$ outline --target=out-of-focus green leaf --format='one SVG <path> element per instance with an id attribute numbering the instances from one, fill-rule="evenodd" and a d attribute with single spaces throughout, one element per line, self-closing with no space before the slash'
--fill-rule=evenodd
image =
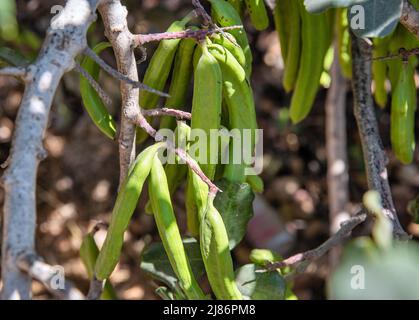
<path id="1" fill-rule="evenodd" d="M 247 230 L 247 225 L 253 214 L 253 206 L 254 194 L 251 187 L 248 183 L 241 183 L 231 182 L 225 179 L 222 179 L 215 183 L 224 192 L 218 193 L 214 201 L 215 206 L 222 216 L 229 238 L 229 246 L 231 251 L 243 238 Z"/>
<path id="2" fill-rule="evenodd" d="M 408 242 L 401 242 L 386 250 L 378 250 L 371 241 L 363 238 L 361 244 L 358 239 L 345 248 L 343 258 L 340 265 L 333 274 L 329 286 L 329 297 L 332 299 L 355 299 L 368 300 L 372 299 L 385 300 L 419 299 L 419 247 L 416 243 Z"/>
<path id="3" fill-rule="evenodd" d="M 264 268 L 256 266 L 255 264 L 247 264 L 236 270 L 236 283 L 245 300 L 282 300 L 285 298 L 286 284 L 284 279 L 277 271 L 267 272 Z"/>
<path id="4" fill-rule="evenodd" d="M 16 19 L 16 6 L 14 0 L 0 0 L 0 38 L 2 38 L 9 41 L 13 40 L 17 37 L 18 33 L 18 27 Z"/>
<path id="5" fill-rule="evenodd" d="M 24 66 L 30 63 L 29 62 L 23 55 L 22 55 L 18 52 L 10 48 L 4 47 L 0 47 L 0 60 L 4 61 L 9 64 L 13 66 Z"/>
<path id="6" fill-rule="evenodd" d="M 169 260 L 162 243 L 158 241 L 157 243 L 153 243 L 145 249 L 141 256 L 140 268 L 154 278 L 166 284 L 171 290 L 176 291 L 178 290 L 178 280 L 172 268 Z M 183 244 L 191 266 L 195 278 L 198 279 L 205 273 L 205 267 L 202 260 L 199 244 L 195 239 L 191 238 L 183 239 Z"/>

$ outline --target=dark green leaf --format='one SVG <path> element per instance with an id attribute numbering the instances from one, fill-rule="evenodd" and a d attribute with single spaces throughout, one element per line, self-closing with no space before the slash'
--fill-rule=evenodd
<path id="1" fill-rule="evenodd" d="M 366 2 L 359 5 L 363 8 L 363 13 L 365 25 L 360 29 L 356 22 L 359 15 L 359 11 L 354 9 L 352 13 L 350 8 L 348 11 L 348 20 L 353 31 L 358 37 L 385 37 L 393 32 L 399 22 L 402 11 L 403 4 L 402 0 L 369 0 Z"/>
<path id="2" fill-rule="evenodd" d="M 241 183 L 231 182 L 225 179 L 222 179 L 215 183 L 223 192 L 218 193 L 215 199 L 214 204 L 217 209 L 220 213 L 223 219 L 229 238 L 229 246 L 231 250 L 242 240 L 247 230 L 247 225 L 253 214 L 253 206 L 254 194 L 249 184 L 245 183 Z"/>
<path id="3" fill-rule="evenodd" d="M 160 242 L 156 242 L 147 247 L 142 254 L 141 259 L 140 268 L 154 278 L 165 283 L 171 290 L 178 290 L 178 280 L 170 264 L 169 260 L 162 243 Z M 193 272 L 196 279 L 198 279 L 205 273 L 205 268 L 201 256 L 199 245 L 195 239 L 191 238 L 183 239 L 183 244 L 188 257 Z"/>
<path id="4" fill-rule="evenodd" d="M 243 266 L 236 271 L 236 282 L 240 291 L 245 299 L 254 300 L 283 300 L 285 296 L 286 286 L 285 280 L 283 278 L 277 271 L 268 272 L 263 268 L 252 264 L 248 264 Z"/>

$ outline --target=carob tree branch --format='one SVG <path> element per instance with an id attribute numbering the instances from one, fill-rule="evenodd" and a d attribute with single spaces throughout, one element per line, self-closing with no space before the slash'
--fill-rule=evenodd
<path id="1" fill-rule="evenodd" d="M 20 255 L 17 261 L 17 264 L 21 271 L 26 273 L 43 284 L 53 295 L 59 299 L 66 300 L 84 300 L 84 295 L 67 279 L 65 279 L 64 275 L 60 273 L 62 270 L 55 267 L 47 264 L 35 254 L 31 253 L 29 254 L 24 254 Z"/>
<path id="2" fill-rule="evenodd" d="M 327 184 L 329 207 L 329 214 L 330 234 L 333 235 L 338 229 L 341 222 L 349 217 L 347 207 L 349 199 L 348 176 L 347 145 L 346 124 L 346 104 L 347 82 L 342 73 L 339 63 L 339 56 L 338 50 L 335 50 L 333 63 L 331 69 L 331 85 L 327 92 L 326 103 L 326 143 L 328 170 L 327 173 Z M 336 265 L 339 255 L 339 247 L 334 247 L 330 253 L 330 263 L 332 267 Z"/>
<path id="3" fill-rule="evenodd" d="M 408 0 L 404 0 L 403 5 L 402 14 L 400 18 L 400 22 L 412 33 L 418 38 L 419 38 L 419 13 Z"/>
<path id="4" fill-rule="evenodd" d="M 126 7 L 122 5 L 119 0 L 104 0 L 98 8 L 104 24 L 105 34 L 112 46 L 116 59 L 117 67 L 120 73 L 126 77 L 134 81 L 138 81 L 137 65 L 132 45 L 132 35 L 128 28 L 126 17 L 128 13 Z M 121 120 L 119 134 L 119 152 L 120 170 L 119 185 L 121 185 L 127 175 L 129 168 L 135 157 L 135 139 L 136 131 L 135 126 L 126 119 L 124 110 L 131 105 L 139 109 L 138 99 L 140 90 L 129 83 L 120 79 L 121 101 Z"/>
<path id="5" fill-rule="evenodd" d="M 388 160 L 385 153 L 379 133 L 378 125 L 374 109 L 373 99 L 371 91 L 371 83 L 372 79 L 371 72 L 371 63 L 372 50 L 371 46 L 366 40 L 357 37 L 351 33 L 352 46 L 353 70 L 353 76 L 352 87 L 354 98 L 354 114 L 358 125 L 363 152 L 368 185 L 368 189 L 377 191 L 380 195 L 382 200 L 384 213 L 391 221 L 393 225 L 393 233 L 396 238 L 401 239 L 408 239 L 408 236 L 401 226 L 397 216 L 393 201 L 386 167 Z"/>
<path id="6" fill-rule="evenodd" d="M 198 164 L 189 156 L 185 150 L 176 147 L 171 141 L 166 139 L 157 132 L 147 121 L 141 111 L 141 110 L 130 107 L 130 108 L 125 110 L 126 112 L 125 116 L 133 123 L 141 128 L 157 142 L 165 140 L 166 144 L 168 150 L 174 152 L 189 166 L 191 170 L 195 172 L 201 179 L 204 182 L 208 185 L 210 194 L 215 196 L 217 192 L 221 191 L 203 172 L 200 168 Z"/>
<path id="7" fill-rule="evenodd" d="M 143 109 L 142 112 L 143 115 L 149 117 L 155 117 L 170 116 L 175 117 L 180 120 L 190 120 L 191 118 L 191 113 L 184 111 L 176 109 L 166 108 L 161 108 L 159 109 Z"/>
<path id="8" fill-rule="evenodd" d="M 236 26 L 232 26 L 214 29 L 206 29 L 192 30 L 188 29 L 183 31 L 173 32 L 168 32 L 149 34 L 139 34 L 133 35 L 134 43 L 135 47 L 139 47 L 149 42 L 176 39 L 193 38 L 198 40 L 203 39 L 207 36 L 224 31 L 243 28 L 242 24 Z"/>
<path id="9" fill-rule="evenodd" d="M 31 277 L 19 269 L 17 261 L 22 252 L 34 252 L 34 244 L 36 221 L 35 189 L 38 164 L 45 156 L 42 141 L 47 124 L 49 112 L 54 94 L 62 76 L 67 72 L 74 68 L 74 58 L 86 48 L 86 31 L 96 17 L 95 13 L 99 0 L 68 0 L 65 6 L 58 16 L 52 21 L 42 48 L 36 61 L 26 69 L 27 73 L 25 77 L 26 86 L 17 117 L 10 155 L 10 164 L 3 177 L 5 192 L 2 249 L 2 280 L 3 284 L 2 299 L 31 299 Z"/>
<path id="10" fill-rule="evenodd" d="M 75 70 L 81 74 L 89 83 L 99 96 L 106 105 L 109 106 L 112 104 L 112 101 L 108 94 L 104 91 L 98 82 L 85 70 L 77 63 L 75 63 Z"/>
<path id="11" fill-rule="evenodd" d="M 325 254 L 331 249 L 340 244 L 349 237 L 352 232 L 354 228 L 366 220 L 367 216 L 365 212 L 361 211 L 360 213 L 342 223 L 340 229 L 332 236 L 317 248 L 301 253 L 296 254 L 284 260 L 267 264 L 266 268 L 271 271 L 289 266 L 290 267 L 296 268 L 297 272 L 303 272 L 308 264 L 309 263 L 321 257 Z"/>
<path id="12" fill-rule="evenodd" d="M 168 94 L 152 88 L 136 80 L 131 79 L 130 77 L 116 70 L 110 66 L 91 49 L 87 46 L 84 53 L 93 60 L 106 72 L 110 75 L 119 80 L 125 82 L 133 87 L 148 91 L 157 95 L 168 98 L 169 96 Z M 138 80 L 138 74 L 137 77 Z"/>

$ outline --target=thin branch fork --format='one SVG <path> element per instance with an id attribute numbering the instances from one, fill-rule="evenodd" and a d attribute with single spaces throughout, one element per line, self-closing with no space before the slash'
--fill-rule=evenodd
<path id="1" fill-rule="evenodd" d="M 110 66 L 91 49 L 88 47 L 86 47 L 84 53 L 85 55 L 89 57 L 97 63 L 102 69 L 113 77 L 121 81 L 123 81 L 135 88 L 137 88 L 148 91 L 157 95 L 168 98 L 170 95 L 150 87 L 138 81 L 132 79 L 116 70 Z"/>
<path id="2" fill-rule="evenodd" d="M 367 217 L 366 213 L 361 211 L 361 212 L 349 219 L 345 221 L 341 224 L 341 228 L 332 236 L 317 248 L 301 253 L 296 254 L 282 261 L 271 263 L 269 263 L 266 267 L 267 270 L 272 271 L 281 268 L 287 267 L 291 267 L 296 268 L 298 272 L 303 272 L 308 263 L 313 261 L 319 258 L 325 254 L 331 249 L 340 244 L 349 237 L 353 230 L 360 224 L 365 221 Z"/>
<path id="3" fill-rule="evenodd" d="M 26 273 L 43 284 L 53 295 L 60 299 L 67 300 L 84 300 L 84 295 L 67 279 L 65 279 L 64 275 L 58 273 L 58 271 L 56 267 L 49 265 L 42 261 L 42 259 L 35 254 L 23 254 L 17 259 L 17 264 L 21 271 Z"/>
<path id="4" fill-rule="evenodd" d="M 164 141 L 164 139 L 168 149 L 169 150 L 177 154 L 201 179 L 203 181 L 208 185 L 210 195 L 215 195 L 221 191 L 202 171 L 197 163 L 189 156 L 185 150 L 176 147 L 171 141 L 166 139 L 157 132 L 147 121 L 142 113 L 139 109 L 130 108 L 125 115 L 131 122 L 140 127 L 157 142 Z"/>

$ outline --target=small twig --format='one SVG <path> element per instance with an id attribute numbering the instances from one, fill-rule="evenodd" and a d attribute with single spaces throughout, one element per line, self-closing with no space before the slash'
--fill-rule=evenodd
<path id="1" fill-rule="evenodd" d="M 71 300 L 84 300 L 83 294 L 77 289 L 74 286 L 68 279 L 62 278 L 65 275 L 58 274 L 57 268 L 54 267 L 45 263 L 35 254 L 24 254 L 18 257 L 17 264 L 20 270 L 27 273 L 32 277 L 44 284 L 45 287 L 55 296 L 60 299 Z"/>
<path id="2" fill-rule="evenodd" d="M 19 77 L 24 78 L 27 73 L 27 68 L 23 67 L 5 67 L 0 69 L 0 75 L 11 76 Z"/>
<path id="3" fill-rule="evenodd" d="M 370 57 L 369 60 L 378 61 L 383 61 L 388 60 L 397 59 L 401 58 L 403 61 L 407 61 L 408 60 L 410 56 L 419 54 L 419 48 L 410 49 L 410 50 L 404 48 L 400 48 L 398 52 L 399 53 L 388 55 L 389 56 L 375 57 L 376 58 Z"/>
<path id="4" fill-rule="evenodd" d="M 415 38 L 419 38 L 419 12 L 413 7 L 414 6 L 408 2 L 410 1 L 404 0 L 402 14 L 400 18 L 400 22 L 412 33 L 417 37 Z"/>
<path id="5" fill-rule="evenodd" d="M 270 271 L 280 268 L 288 267 L 287 266 L 296 268 L 298 272 L 303 272 L 308 263 L 313 261 L 319 258 L 328 252 L 332 248 L 342 243 L 345 239 L 349 237 L 352 232 L 354 228 L 366 220 L 367 216 L 365 212 L 362 211 L 355 216 L 342 223 L 340 229 L 332 236 L 317 248 L 301 253 L 296 254 L 282 261 L 270 263 L 265 267 Z"/>
<path id="6" fill-rule="evenodd" d="M 123 81 L 129 84 L 135 88 L 139 88 L 141 90 L 145 90 L 160 96 L 165 97 L 170 97 L 168 94 L 152 88 L 138 81 L 135 81 L 124 75 L 116 70 L 110 66 L 91 49 L 87 46 L 84 53 L 96 62 L 102 69 L 115 78 L 121 81 Z"/>
<path id="7" fill-rule="evenodd" d="M 99 96 L 106 105 L 109 106 L 112 104 L 112 101 L 108 94 L 104 91 L 98 82 L 84 69 L 77 63 L 75 63 L 75 68 L 77 72 L 78 72 L 85 78 L 98 94 Z"/>
<path id="8" fill-rule="evenodd" d="M 230 26 L 221 28 L 217 27 L 218 28 L 205 29 L 193 30 L 189 29 L 181 31 L 175 32 L 168 32 L 149 34 L 139 34 L 133 35 L 134 47 L 140 47 L 144 44 L 149 42 L 167 40 L 176 39 L 193 38 L 199 40 L 203 39 L 207 36 L 215 33 L 219 33 L 230 30 L 239 29 L 243 28 L 242 24 L 235 26 Z M 236 43 L 235 41 L 232 43 Z"/>
<path id="9" fill-rule="evenodd" d="M 90 284 L 89 291 L 87 297 L 88 300 L 99 300 L 104 288 L 105 282 L 96 278 L 95 274 L 91 279 Z"/>
<path id="10" fill-rule="evenodd" d="M 157 132 L 147 121 L 144 116 L 139 109 L 129 108 L 131 109 L 127 110 L 125 115 L 131 122 L 140 127 L 149 135 L 154 138 L 156 142 L 165 141 L 167 149 L 177 154 L 201 179 L 203 181 L 208 185 L 209 189 L 209 193 L 212 195 L 216 195 L 217 192 L 222 192 L 202 171 L 197 163 L 187 154 L 185 150 L 176 147 L 171 141 L 166 139 Z"/>
<path id="11" fill-rule="evenodd" d="M 142 109 L 142 113 L 144 116 L 151 117 L 155 117 L 170 116 L 175 117 L 180 120 L 190 120 L 192 115 L 188 112 L 182 111 L 182 110 L 166 108 L 162 108 L 160 109 L 151 109 L 145 110 L 147 109 Z"/>

